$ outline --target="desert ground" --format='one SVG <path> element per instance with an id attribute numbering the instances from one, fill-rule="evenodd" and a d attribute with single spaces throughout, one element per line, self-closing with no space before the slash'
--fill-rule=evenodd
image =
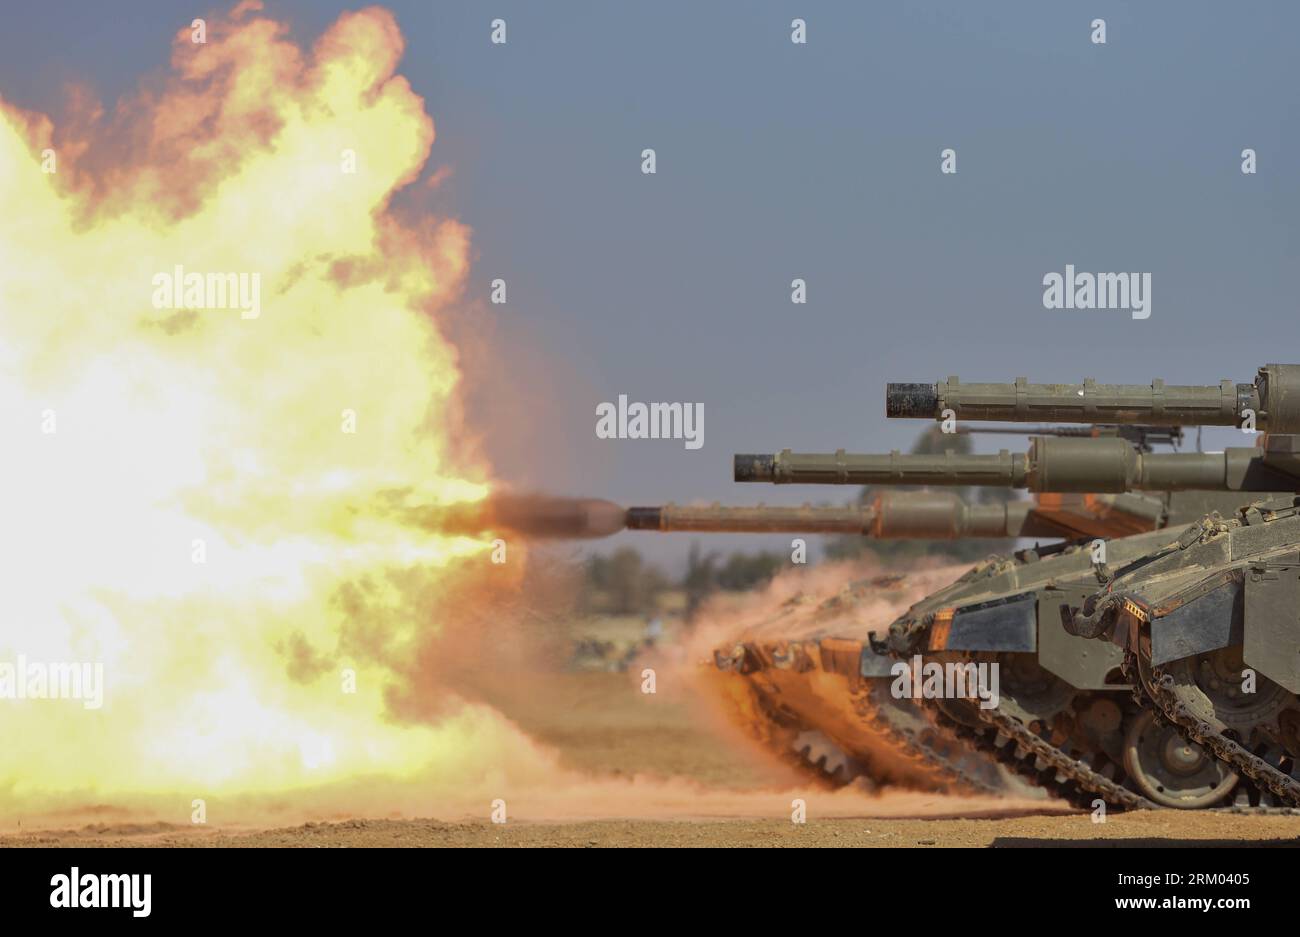
<path id="1" fill-rule="evenodd" d="M 495 825 L 485 816 L 460 820 L 357 818 L 276 826 L 193 826 L 176 823 L 101 822 L 5 831 L 0 846 L 75 846 L 524 847 L 725 846 L 748 847 L 970 847 L 1160 845 L 1228 846 L 1248 842 L 1261 847 L 1300 846 L 1300 817 L 1169 811 L 1113 814 L 1101 825 L 1058 804 L 997 801 L 906 792 L 888 792 L 837 799 L 822 816 L 811 798 L 807 823 L 795 824 L 784 814 L 787 795 L 764 794 L 789 781 L 784 764 L 766 763 L 761 755 L 719 740 L 719 733 L 691 704 L 666 701 L 650 710 L 628 689 L 629 673 L 588 671 L 555 674 L 543 707 L 507 680 L 491 689 L 492 700 L 540 744 L 553 748 L 566 768 L 599 777 L 643 776 L 691 780 L 708 792 L 684 818 L 667 817 L 658 807 L 649 816 L 602 819 L 587 817 L 541 821 L 522 818 Z"/>

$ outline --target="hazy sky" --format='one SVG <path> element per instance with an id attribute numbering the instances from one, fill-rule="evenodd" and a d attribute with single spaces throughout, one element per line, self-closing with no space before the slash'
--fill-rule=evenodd
<path id="1" fill-rule="evenodd" d="M 473 374 L 473 413 L 505 475 L 541 488 L 637 503 L 694 499 L 784 502 L 846 499 L 852 491 L 736 486 L 729 481 L 733 451 L 906 448 L 920 427 L 883 419 L 884 382 L 961 378 L 1193 383 L 1250 380 L 1259 363 L 1300 360 L 1297 298 L 1300 150 L 1295 100 L 1300 80 L 1298 3 L 1060 3 L 596 2 L 391 2 L 409 45 L 400 70 L 426 100 L 439 132 L 429 168 L 449 167 L 442 204 L 472 227 L 476 261 L 459 334 L 483 339 L 496 363 Z M 0 96 L 58 116 L 65 79 L 87 80 L 109 101 L 167 62 L 169 37 L 204 7 L 137 0 L 125 4 L 49 3 L 6 10 L 0 37 Z M 1134 322 L 1125 311 L 1044 310 L 1042 277 L 1071 263 L 1080 270 L 1151 272 L 1152 317 Z M 621 394 L 633 400 L 703 402 L 705 447 L 695 452 L 672 440 L 597 440 L 594 407 Z M 298 40 L 309 43 L 348 4 L 269 0 L 268 13 L 291 20 Z M 495 308 L 484 301 L 494 276 L 508 280 L 509 304 Z M 686 537 L 657 538 L 656 556 L 685 554 Z M 507 19 L 507 45 L 489 43 L 491 18 Z M 808 304 L 790 303 L 791 278 L 808 280 Z M 807 19 L 808 44 L 790 43 L 791 18 Z M 956 149 L 958 173 L 940 174 L 940 150 Z M 1258 151 L 1258 174 L 1240 172 L 1242 149 Z M 656 149 L 657 175 L 641 174 L 641 150 Z M 1107 44 L 1091 43 L 1091 20 L 1106 19 Z M 1223 431 L 1206 442 L 1240 444 Z"/>

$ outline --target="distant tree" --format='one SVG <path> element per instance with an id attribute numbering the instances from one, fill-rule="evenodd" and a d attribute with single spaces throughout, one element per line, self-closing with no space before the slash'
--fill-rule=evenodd
<path id="1" fill-rule="evenodd" d="M 602 593 L 607 597 L 610 611 L 620 614 L 642 613 L 651 609 L 656 596 L 670 585 L 658 568 L 645 564 L 639 552 L 633 548 L 623 547 L 608 555 L 597 554 L 590 557 L 587 566 L 587 581 L 589 587 Z"/>
<path id="2" fill-rule="evenodd" d="M 687 569 L 682 581 L 682 587 L 686 595 L 686 614 L 688 620 L 692 620 L 696 611 L 710 595 L 718 590 L 743 591 L 759 585 L 771 579 L 787 562 L 784 554 L 771 552 L 748 553 L 736 552 L 731 554 L 722 562 L 716 552 L 704 553 L 697 542 L 693 542 L 688 553 Z"/>
<path id="3" fill-rule="evenodd" d="M 696 611 L 705 600 L 716 588 L 716 569 L 717 555 L 713 553 L 703 554 L 698 541 L 693 541 L 688 552 L 687 568 L 682 584 L 686 597 L 686 617 L 688 621 L 693 620 Z"/>
<path id="4" fill-rule="evenodd" d="M 769 552 L 760 552 L 755 554 L 732 553 L 717 574 L 717 583 L 721 588 L 731 591 L 743 591 L 770 580 L 786 563 L 784 554 Z"/>

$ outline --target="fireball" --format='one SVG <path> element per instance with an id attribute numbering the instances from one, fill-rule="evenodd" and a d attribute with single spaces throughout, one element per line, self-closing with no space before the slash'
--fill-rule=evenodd
<path id="1" fill-rule="evenodd" d="M 200 44 L 189 25 L 177 32 L 169 72 L 105 115 L 92 108 L 64 127 L 0 101 L 0 415 L 6 435 L 0 489 L 0 567 L 6 572 L 0 611 L 0 815 L 43 801 L 94 802 L 165 795 L 172 810 L 188 815 L 192 798 L 293 791 L 372 778 L 397 780 L 434 776 L 483 740 L 482 714 L 470 709 L 437 722 L 402 722 L 386 703 L 422 636 L 437 628 L 437 596 L 445 580 L 486 561 L 487 542 L 415 528 L 385 505 L 395 489 L 424 504 L 455 504 L 485 497 L 489 473 L 456 450 L 458 363 L 436 316 L 458 298 L 469 266 L 469 231 L 454 219 L 399 217 L 392 197 L 423 174 L 434 139 L 433 122 L 397 67 L 404 44 L 393 17 L 378 8 L 342 16 L 307 53 L 251 2 L 209 23 Z M 50 698 L 32 681 L 41 667 L 102 665 L 102 700 Z"/>

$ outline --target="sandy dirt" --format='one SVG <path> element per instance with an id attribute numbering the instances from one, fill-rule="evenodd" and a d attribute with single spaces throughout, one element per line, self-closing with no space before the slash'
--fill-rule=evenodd
<path id="1" fill-rule="evenodd" d="M 569 673 L 554 676 L 541 707 L 533 688 L 525 695 L 507 681 L 481 690 L 538 742 L 556 749 L 564 766 L 606 781 L 625 784 L 631 776 L 663 778 L 669 792 L 684 784 L 698 785 L 700 793 L 634 803 L 632 809 L 652 812 L 619 820 L 578 816 L 556 822 L 522 818 L 495 825 L 485 816 L 447 820 L 378 818 L 263 826 L 199 826 L 105 818 L 93 823 L 43 823 L 41 829 L 9 828 L 0 837 L 0 846 L 280 846 L 331 847 L 392 846 L 567 847 L 632 846 L 903 847 L 907 848 L 1142 845 L 1214 847 L 1248 842 L 1267 847 L 1300 846 L 1300 817 L 1169 811 L 1112 814 L 1104 824 L 1057 804 L 955 798 L 910 792 L 880 793 L 809 791 L 807 823 L 795 825 L 789 817 L 790 793 L 798 778 L 789 769 L 725 739 L 687 700 L 661 700 L 651 710 L 640 695 L 628 692 L 628 673 Z"/>
<path id="2" fill-rule="evenodd" d="M 896 847 L 911 848 L 1059 846 L 1081 847 L 1113 845 L 1223 847 L 1249 842 L 1256 847 L 1300 847 L 1300 818 L 1180 813 L 1146 813 L 1113 817 L 1106 824 L 1095 824 L 1083 816 L 1019 816 L 996 819 L 814 819 L 801 826 L 782 820 L 663 821 L 659 820 L 628 820 L 551 824 L 515 821 L 499 825 L 486 821 L 447 823 L 430 820 L 358 820 L 247 832 L 180 827 L 99 827 L 16 835 L 0 839 L 0 846 L 11 846 L 416 847 Z"/>
<path id="3" fill-rule="evenodd" d="M 101 826 L 0 837 L 0 846 L 415 847 L 889 847 L 900 848 L 983 847 L 1104 847 L 1117 845 L 1208 848 L 1238 846 L 1247 841 L 1254 847 L 1300 848 L 1300 817 L 1243 815 L 1163 811 L 1114 816 L 1098 825 L 1089 816 L 1028 814 L 989 819 L 920 818 L 900 819 L 858 818 L 810 819 L 803 826 L 774 818 L 682 821 L 642 820 L 557 823 L 514 821 L 499 825 L 486 821 L 448 823 L 429 820 L 358 820 L 255 831 L 228 831 L 176 826 Z"/>

